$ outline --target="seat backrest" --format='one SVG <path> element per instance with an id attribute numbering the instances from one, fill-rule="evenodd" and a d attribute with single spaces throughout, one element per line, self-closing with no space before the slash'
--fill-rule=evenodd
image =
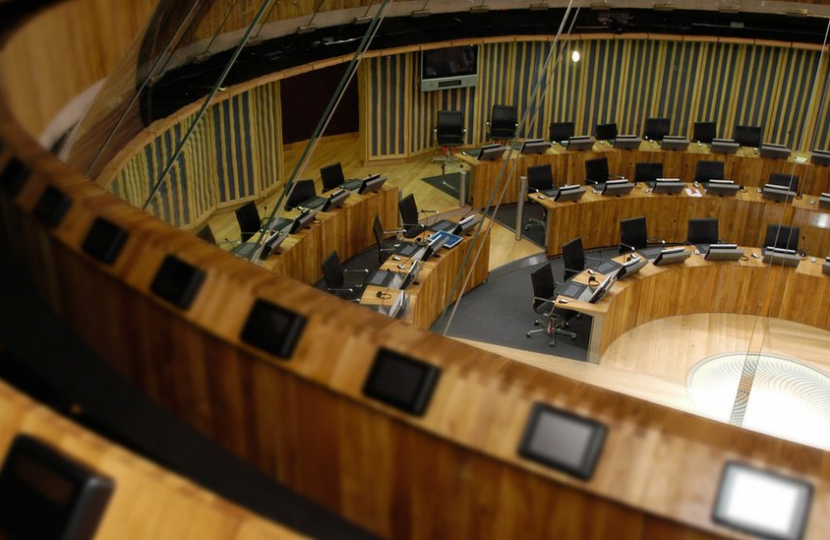
<path id="1" fill-rule="evenodd" d="M 694 181 L 701 183 L 706 183 L 711 179 L 724 179 L 724 163 L 721 161 L 698 161 L 696 165 L 696 169 Z"/>
<path id="2" fill-rule="evenodd" d="M 567 279 L 573 275 L 570 271 L 577 273 L 585 269 L 585 258 L 584 249 L 582 243 L 581 236 L 579 236 L 563 244 L 563 261 L 566 269 L 565 278 Z"/>
<path id="3" fill-rule="evenodd" d="M 590 159 L 585 161 L 585 165 L 586 183 L 592 182 L 601 183 L 607 182 L 609 178 L 608 161 L 606 157 L 601 157 L 599 158 Z"/>
<path id="4" fill-rule="evenodd" d="M 741 146 L 754 147 L 756 148 L 761 146 L 763 129 L 759 126 L 736 125 L 733 131 L 733 139 Z"/>
<path id="5" fill-rule="evenodd" d="M 715 122 L 694 122 L 693 135 L 692 140 L 706 144 L 712 144 L 713 139 L 717 137 L 717 126 Z"/>
<path id="6" fill-rule="evenodd" d="M 338 162 L 333 164 L 320 168 L 320 173 L 324 192 L 325 191 L 329 191 L 337 188 L 346 182 L 342 169 L 341 163 Z"/>
<path id="7" fill-rule="evenodd" d="M 324 259 L 321 265 L 325 283 L 328 288 L 341 288 L 344 283 L 344 277 L 345 271 L 341 264 L 340 265 L 339 257 L 336 251 L 333 251 Z"/>
<path id="8" fill-rule="evenodd" d="M 373 221 L 372 227 L 374 236 L 379 250 L 382 248 L 384 239 L 383 236 L 383 228 L 379 218 L 380 217 L 376 215 Z"/>
<path id="9" fill-rule="evenodd" d="M 531 273 L 531 279 L 534 297 L 544 299 L 552 299 L 554 295 L 554 291 L 555 287 L 552 267 L 550 263 L 546 263 L 541 267 Z M 534 311 L 547 302 L 543 300 L 538 300 L 534 298 L 533 305 Z"/>
<path id="10" fill-rule="evenodd" d="M 517 120 L 517 107 L 509 105 L 493 105 L 491 113 L 490 130 L 490 138 L 513 138 L 515 135 Z"/>
<path id="11" fill-rule="evenodd" d="M 316 191 L 313 180 L 308 179 L 306 180 L 297 180 L 286 204 L 286 209 L 290 210 L 298 206 L 303 202 L 316 196 Z"/>
<path id="12" fill-rule="evenodd" d="M 609 140 L 616 139 L 618 134 L 617 124 L 614 122 L 610 122 L 612 123 L 597 124 L 595 128 L 595 135 L 597 140 Z"/>
<path id="13" fill-rule="evenodd" d="M 209 243 L 216 245 L 217 243 L 211 228 L 209 224 L 207 224 L 199 230 L 196 234 L 197 237 Z"/>
<path id="14" fill-rule="evenodd" d="M 464 132 L 463 115 L 462 111 L 438 111 L 436 129 L 436 135 L 439 146 L 458 146 L 464 143 Z"/>
<path id="15" fill-rule="evenodd" d="M 399 201 L 399 209 L 403 224 L 405 229 L 407 229 L 418 224 L 418 210 L 414 195 L 415 194 L 411 194 Z"/>
<path id="16" fill-rule="evenodd" d="M 635 164 L 634 182 L 647 182 L 651 183 L 655 182 L 658 177 L 663 177 L 663 164 L 660 162 L 641 162 Z"/>
<path id="17" fill-rule="evenodd" d="M 670 118 L 647 118 L 645 123 L 644 134 L 645 139 L 661 141 L 665 136 L 669 135 L 670 129 Z"/>
<path id="18" fill-rule="evenodd" d="M 248 241 L 253 235 L 259 231 L 261 224 L 260 219 L 255 202 L 251 201 L 238 208 L 235 212 L 237 221 L 239 225 L 241 236 L 241 240 L 244 242 Z"/>
<path id="19" fill-rule="evenodd" d="M 788 226 L 777 224 L 768 224 L 764 245 L 761 247 L 764 248 L 770 246 L 783 249 L 798 250 L 800 232 L 800 228 L 796 226 Z"/>
<path id="20" fill-rule="evenodd" d="M 552 166 L 549 164 L 544 164 L 527 167 L 527 173 L 528 187 L 537 190 L 548 190 L 554 188 L 554 183 L 552 173 Z"/>
<path id="21" fill-rule="evenodd" d="M 552 141 L 566 141 L 571 137 L 575 135 L 575 124 L 572 122 L 556 122 L 551 124 L 549 130 L 549 139 Z"/>
<path id="22" fill-rule="evenodd" d="M 713 244 L 718 243 L 719 235 L 717 218 L 701 218 L 699 219 L 689 219 L 688 225 L 687 244 Z"/>
<path id="23" fill-rule="evenodd" d="M 782 173 L 771 173 L 768 182 L 770 184 L 787 187 L 791 191 L 798 191 L 799 176 L 786 174 Z"/>
<path id="24" fill-rule="evenodd" d="M 642 249 L 647 247 L 647 226 L 645 216 L 632 218 L 620 220 L 620 233 L 621 243 L 636 249 Z"/>

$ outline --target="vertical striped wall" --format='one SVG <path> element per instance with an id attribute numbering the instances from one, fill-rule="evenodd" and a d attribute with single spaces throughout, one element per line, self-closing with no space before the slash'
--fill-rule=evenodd
<path id="1" fill-rule="evenodd" d="M 152 201 L 148 210 L 161 219 L 176 226 L 185 227 L 193 226 L 220 206 L 253 197 L 281 182 L 282 150 L 282 130 L 279 116 L 280 106 L 279 82 L 272 82 L 212 105 L 199 124 L 171 170 L 170 175 Z M 136 206 L 142 206 L 193 119 L 189 118 L 165 130 L 124 166 L 110 185 L 110 191 Z"/>
<path id="2" fill-rule="evenodd" d="M 365 86 L 371 94 L 360 102 L 363 108 L 365 156 L 369 160 L 414 155 L 435 147 L 433 128 L 438 109 L 463 110 L 468 128 L 468 143 L 478 145 L 486 141 L 486 122 L 493 104 L 512 104 L 527 112 L 530 122 L 519 131 L 521 137 L 546 137 L 549 124 L 555 121 L 575 121 L 577 134 L 591 134 L 596 123 L 617 122 L 620 132 L 641 134 L 647 117 L 671 117 L 673 134 L 691 135 L 694 121 L 717 121 L 719 136 L 731 137 L 734 125 L 764 125 L 764 140 L 802 150 L 830 147 L 828 72 L 826 61 L 819 67 L 820 52 L 776 47 L 722 43 L 645 40 L 589 40 L 563 42 L 553 56 L 562 60 L 542 69 L 553 44 L 545 42 L 496 43 L 481 46 L 478 87 L 422 93 L 419 88 L 420 53 L 408 53 L 371 59 L 363 65 Z M 577 63 L 570 61 L 570 52 L 578 49 L 583 59 Z M 541 76 L 541 89 L 533 99 L 535 80 Z"/>

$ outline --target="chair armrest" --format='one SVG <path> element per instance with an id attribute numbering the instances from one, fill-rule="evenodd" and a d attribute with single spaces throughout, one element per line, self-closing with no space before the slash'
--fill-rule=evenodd
<path id="1" fill-rule="evenodd" d="M 348 292 L 353 293 L 355 289 L 351 288 L 327 288 L 327 291 L 332 292 Z"/>
<path id="2" fill-rule="evenodd" d="M 370 270 L 366 269 L 344 269 L 344 273 L 355 272 L 355 273 L 359 272 L 368 274 Z"/>
<path id="3" fill-rule="evenodd" d="M 609 179 L 625 179 L 625 176 L 616 174 L 610 174 L 609 172 Z"/>
<path id="4" fill-rule="evenodd" d="M 648 237 L 647 239 L 647 243 L 652 243 L 657 244 L 664 245 L 666 244 L 665 240 L 661 239 L 657 237 Z"/>

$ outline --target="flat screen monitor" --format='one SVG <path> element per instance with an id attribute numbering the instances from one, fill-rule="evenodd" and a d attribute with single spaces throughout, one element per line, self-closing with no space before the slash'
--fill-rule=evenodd
<path id="1" fill-rule="evenodd" d="M 270 255 L 274 253 L 288 236 L 288 234 L 284 232 L 274 232 L 265 242 L 260 257 L 263 260 L 267 259 Z"/>
<path id="2" fill-rule="evenodd" d="M 602 300 L 617 281 L 617 273 L 615 272 L 606 276 L 606 277 L 594 291 L 588 300 L 588 303 L 595 304 Z"/>
<path id="3" fill-rule="evenodd" d="M 453 234 L 460 235 L 464 234 L 481 221 L 482 219 L 481 215 L 477 214 L 473 214 L 460 220 L 454 229 L 451 231 Z"/>
<path id="4" fill-rule="evenodd" d="M 559 202 L 576 201 L 582 198 L 587 191 L 579 185 L 566 185 L 561 187 L 560 187 L 554 199 L 555 202 Z"/>
<path id="5" fill-rule="evenodd" d="M 778 202 L 792 200 L 797 196 L 797 192 L 788 190 L 787 187 L 770 184 L 766 184 L 763 188 L 761 193 L 763 199 L 772 200 Z"/>
<path id="6" fill-rule="evenodd" d="M 519 449 L 519 454 L 523 457 L 585 480 L 592 477 L 603 447 L 607 432 L 607 427 L 599 422 L 538 402 L 532 409 Z"/>
<path id="7" fill-rule="evenodd" d="M 680 193 L 685 187 L 685 183 L 672 179 L 658 179 L 654 185 L 653 192 L 667 194 L 671 195 Z"/>
<path id="8" fill-rule="evenodd" d="M 616 123 L 607 123 L 603 124 L 596 124 L 596 140 L 613 140 L 617 138 L 617 127 Z"/>
<path id="9" fill-rule="evenodd" d="M 700 143 L 709 144 L 717 137 L 717 126 L 715 122 L 695 122 L 693 129 L 693 140 Z"/>
<path id="10" fill-rule="evenodd" d="M 819 207 L 823 209 L 830 209 L 830 193 L 822 193 L 819 198 L 818 200 L 819 204 Z"/>
<path id="11" fill-rule="evenodd" d="M 715 261 L 737 261 L 744 257 L 745 252 L 735 244 L 711 244 L 704 256 L 704 260 Z"/>
<path id="12" fill-rule="evenodd" d="M 723 197 L 726 196 L 735 196 L 742 187 L 731 180 L 722 180 L 712 179 L 707 182 L 706 193 L 710 195 Z"/>
<path id="13" fill-rule="evenodd" d="M 568 139 L 567 148 L 568 150 L 577 151 L 581 151 L 588 150 L 592 149 L 596 141 L 595 137 L 583 136 L 577 137 L 572 137 Z"/>
<path id="14" fill-rule="evenodd" d="M 388 177 L 378 174 L 373 174 L 362 181 L 360 186 L 358 190 L 358 194 L 363 194 L 369 192 L 377 192 L 385 183 Z"/>
<path id="15" fill-rule="evenodd" d="M 645 123 L 644 138 L 648 140 L 652 140 L 661 141 L 665 136 L 669 135 L 670 127 L 670 118 L 647 118 Z"/>
<path id="16" fill-rule="evenodd" d="M 653 263 L 656 266 L 663 266 L 673 264 L 682 263 L 691 256 L 692 252 L 681 247 L 676 248 L 663 249 L 656 257 Z"/>
<path id="17" fill-rule="evenodd" d="M 23 540 L 50 539 L 92 540 L 106 510 L 115 486 L 113 480 L 71 459 L 29 435 L 18 435 L 13 442 L 0 471 L 0 537 Z"/>
<path id="18" fill-rule="evenodd" d="M 446 235 L 441 235 L 435 234 L 432 238 L 427 245 L 426 251 L 423 257 L 423 261 L 427 261 L 437 254 L 437 253 L 443 245 L 447 243 L 451 239 Z"/>
<path id="19" fill-rule="evenodd" d="M 321 209 L 323 211 L 330 211 L 342 207 L 345 201 L 349 196 L 350 192 L 343 189 L 339 189 L 331 194 L 331 195 L 326 201 L 323 205 Z"/>
<path id="20" fill-rule="evenodd" d="M 801 258 L 796 252 L 797 251 L 781 248 L 774 248 L 770 246 L 767 246 L 764 251 L 762 261 L 774 265 L 781 266 L 796 267 L 800 264 Z"/>
<path id="21" fill-rule="evenodd" d="M 813 486 L 806 482 L 736 462 L 727 462 L 723 470 L 713 511 L 713 520 L 719 524 L 757 536 L 783 540 L 796 540 L 803 537 L 807 523 L 813 496 Z"/>
<path id="22" fill-rule="evenodd" d="M 428 91 L 475 86 L 478 79 L 478 45 L 467 45 L 463 46 L 449 47 L 422 51 L 421 62 L 421 91 Z"/>
<path id="23" fill-rule="evenodd" d="M 495 160 L 501 158 L 507 149 L 505 146 L 498 144 L 492 144 L 490 145 L 486 145 L 482 147 L 478 159 L 482 161 L 488 161 Z"/>
<path id="24" fill-rule="evenodd" d="M 747 126 L 737 125 L 734 130 L 733 137 L 734 141 L 738 143 L 741 146 L 757 148 L 761 147 L 762 129 L 760 126 Z"/>
<path id="25" fill-rule="evenodd" d="M 521 150 L 520 150 L 522 154 L 540 154 L 544 153 L 551 147 L 551 143 L 542 139 L 533 139 L 531 140 L 526 140 L 522 145 Z"/>
<path id="26" fill-rule="evenodd" d="M 575 132 L 575 126 L 574 122 L 555 122 L 550 125 L 550 131 L 549 135 L 552 142 L 558 142 L 563 143 L 573 137 Z"/>
<path id="27" fill-rule="evenodd" d="M 295 234 L 301 231 L 305 227 L 307 226 L 315 219 L 317 211 L 315 210 L 304 210 L 292 223 L 290 230 L 289 229 L 290 234 Z"/>
<path id="28" fill-rule="evenodd" d="M 634 254 L 630 254 L 628 260 L 625 261 L 617 272 L 616 277 L 618 281 L 635 274 L 641 270 L 648 262 L 647 258 Z"/>
<path id="29" fill-rule="evenodd" d="M 603 196 L 621 196 L 629 194 L 636 185 L 632 183 L 630 183 L 625 179 L 620 180 L 610 180 L 606 182 L 603 188 L 602 193 Z"/>
<path id="30" fill-rule="evenodd" d="M 420 416 L 424 414 L 428 406 L 442 371 L 438 367 L 387 349 L 381 348 L 378 352 L 363 386 L 362 394 L 413 415 Z"/>

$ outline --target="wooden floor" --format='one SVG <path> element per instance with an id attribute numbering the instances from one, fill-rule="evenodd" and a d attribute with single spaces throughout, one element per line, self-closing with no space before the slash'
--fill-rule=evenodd
<path id="1" fill-rule="evenodd" d="M 431 163 L 431 158 L 439 154 L 426 154 L 403 163 L 391 165 L 365 165 L 361 162 L 359 141 L 356 135 L 328 137 L 320 142 L 304 170 L 296 178 L 315 178 L 319 191 L 319 167 L 340 161 L 346 178 L 360 178 L 373 173 L 380 173 L 388 176 L 388 183 L 401 189 L 403 197 L 414 193 L 419 208 L 444 212 L 450 212 L 459 209 L 458 199 L 428 185 L 420 179 L 441 174 L 440 163 Z M 489 268 L 493 269 L 513 261 L 543 252 L 542 248 L 526 240 L 516 241 L 513 232 L 493 221 L 491 233 L 491 242 Z M 216 212 L 208 221 L 218 241 L 228 240 L 239 241 L 239 229 L 232 209 L 225 209 Z M 293 171 L 305 147 L 305 142 L 285 146 L 285 171 L 289 174 Z M 261 216 L 267 215 L 273 208 L 278 196 L 276 192 L 257 202 Z M 395 224 L 383 224 L 388 229 L 392 229 Z M 223 247 L 230 249 L 230 243 L 223 243 Z"/>
<path id="2" fill-rule="evenodd" d="M 830 374 L 830 332 L 788 321 L 729 314 L 697 314 L 661 319 L 642 325 L 626 333 L 613 343 L 597 365 L 479 342 L 463 341 L 525 363 L 587 383 L 699 415 L 703 413 L 694 404 L 686 388 L 686 377 L 693 366 L 705 358 L 722 353 L 743 352 L 779 355 L 797 360 Z"/>

